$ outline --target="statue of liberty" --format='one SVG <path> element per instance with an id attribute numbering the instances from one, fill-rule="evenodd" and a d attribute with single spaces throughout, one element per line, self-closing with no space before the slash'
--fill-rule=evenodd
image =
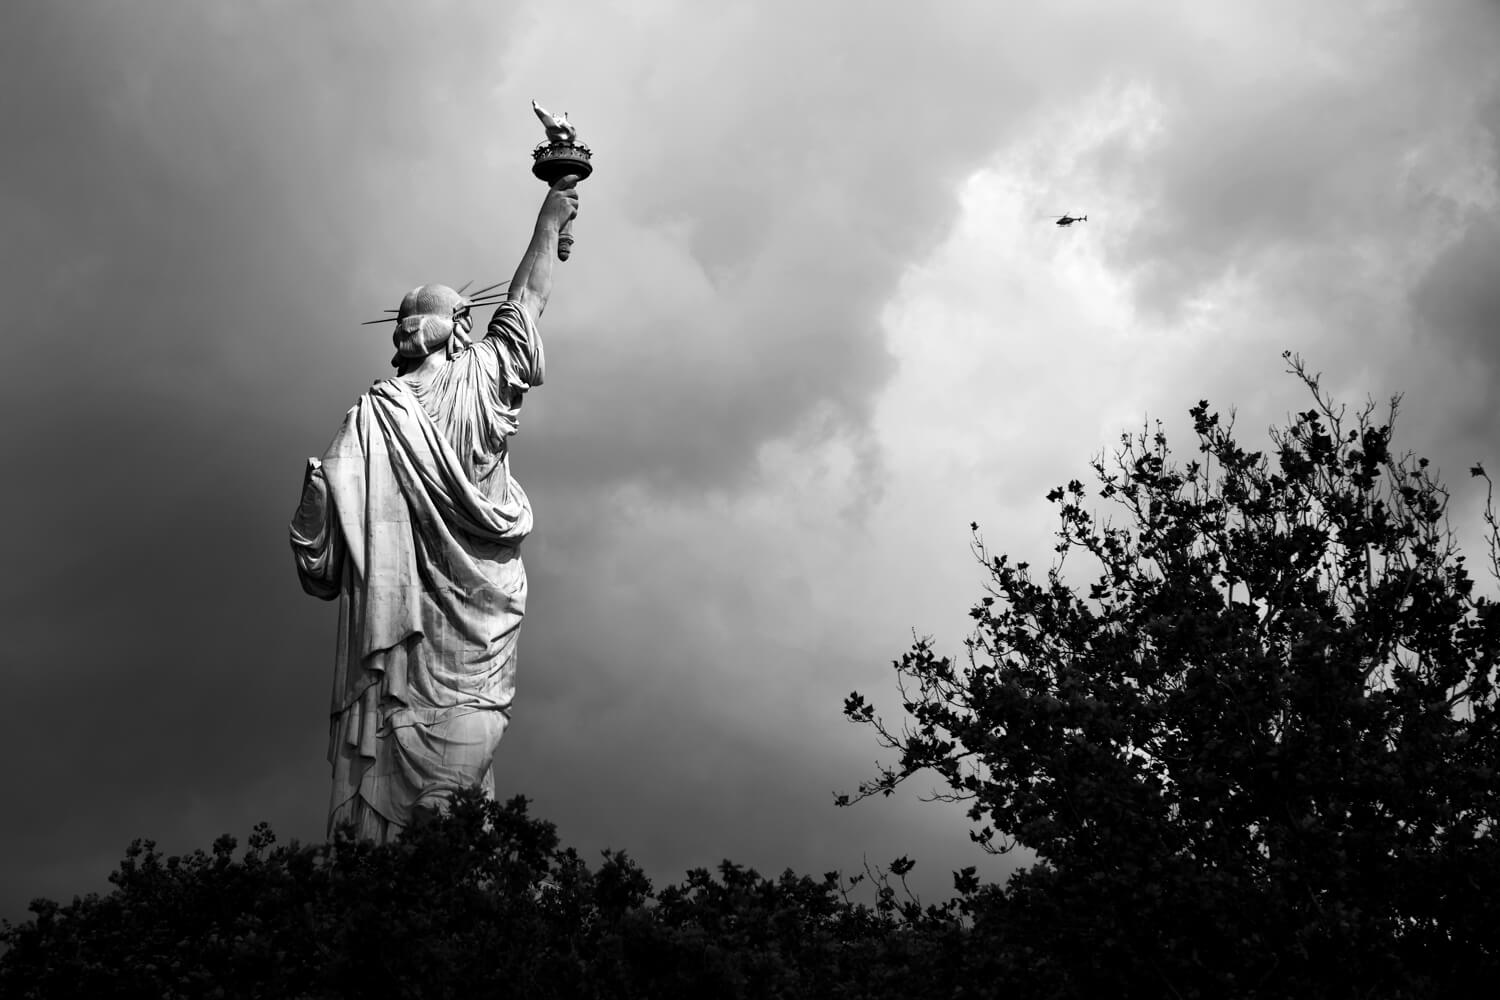
<path id="1" fill-rule="evenodd" d="M 333 783 L 328 820 L 329 835 L 348 822 L 358 836 L 384 842 L 401 831 L 419 808 L 444 809 L 452 792 L 477 784 L 492 792 L 491 760 L 508 723 L 515 687 L 517 643 L 526 605 L 527 582 L 518 547 L 533 527 L 528 496 L 511 475 L 508 448 L 526 392 L 544 382 L 544 350 L 536 325 L 548 300 L 559 238 L 577 211 L 576 174 L 550 184 L 528 248 L 505 291 L 470 295 L 436 283 L 412 289 L 395 312 L 395 376 L 379 380 L 354 403 L 322 459 L 309 459 L 290 535 L 298 573 L 305 592 L 340 605 L 328 746 Z M 499 302 L 483 338 L 472 341 L 472 310 Z"/>

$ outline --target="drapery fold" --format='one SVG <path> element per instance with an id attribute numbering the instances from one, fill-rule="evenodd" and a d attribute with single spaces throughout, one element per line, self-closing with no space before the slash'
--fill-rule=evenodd
<path id="1" fill-rule="evenodd" d="M 310 459 L 290 537 L 300 581 L 308 594 L 340 602 L 339 625 L 331 709 L 329 757 L 335 771 L 329 824 L 348 818 L 361 830 L 406 825 L 413 807 L 462 785 L 488 782 L 490 762 L 513 700 L 516 646 L 525 609 L 526 579 L 518 548 L 533 526 L 529 499 L 510 474 L 506 441 L 515 431 L 523 392 L 542 381 L 544 361 L 540 342 L 525 310 L 509 302 L 497 310 L 487 337 L 447 363 L 428 383 L 402 377 L 379 380 L 351 407 L 322 461 Z M 384 822 L 360 818 L 361 808 L 374 809 Z"/>

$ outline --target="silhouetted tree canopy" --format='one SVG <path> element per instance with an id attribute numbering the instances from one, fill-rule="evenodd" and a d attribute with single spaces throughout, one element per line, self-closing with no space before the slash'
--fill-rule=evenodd
<path id="1" fill-rule="evenodd" d="M 844 709 L 900 757 L 841 803 L 892 791 L 916 773 L 935 770 L 951 798 L 967 802 L 974 840 L 990 852 L 1025 846 L 1037 859 L 1002 885 L 982 884 L 971 867 L 955 874 L 953 899 L 925 907 L 903 889 L 911 860 L 856 877 L 763 876 L 728 861 L 658 891 L 625 853 L 608 852 L 591 868 L 518 798 L 500 805 L 473 789 L 387 846 L 357 841 L 281 845 L 263 824 L 242 853 L 227 835 L 206 852 L 165 859 L 149 841 L 132 843 L 108 894 L 32 905 L 33 918 L 0 930 L 0 995 L 11 997 L 813 998 L 1442 997 L 1500 971 L 1500 858 L 1494 837 L 1500 760 L 1495 683 L 1500 611 L 1475 585 L 1447 521 L 1448 494 L 1424 460 L 1392 450 L 1394 413 L 1338 408 L 1294 358 L 1314 405 L 1271 433 L 1269 452 L 1246 451 L 1205 401 L 1192 409 L 1198 457 L 1175 465 L 1160 430 L 1127 437 L 1113 458 L 1095 460 L 1096 498 L 1117 520 L 1100 520 L 1078 480 L 1049 493 L 1061 516 L 1054 566 L 1044 575 L 974 543 L 989 578 L 963 662 L 943 657 L 923 638 L 895 664 L 908 722 L 892 731 L 857 692 Z M 1488 575 L 1500 581 L 1500 532 L 1486 493 Z M 875 894 L 869 906 L 849 894 L 867 876 Z"/>
<path id="2" fill-rule="evenodd" d="M 199 997 L 586 998 L 955 997 L 965 979 L 961 900 L 924 908 L 889 884 L 913 864 L 900 858 L 886 871 L 871 871 L 878 889 L 874 906 L 851 901 L 848 890 L 864 877 L 782 875 L 772 880 L 726 860 L 715 874 L 701 869 L 659 892 L 624 853 L 607 852 L 597 868 L 560 845 L 553 825 L 529 816 L 525 799 L 491 802 L 476 790 L 458 796 L 449 813 L 420 822 L 389 846 L 339 837 L 333 844 L 283 845 L 261 824 L 242 853 L 231 836 L 186 857 L 163 857 L 148 840 L 132 843 L 106 894 L 83 897 L 67 905 L 36 900 L 32 919 L 0 930 L 0 995 L 8 998 Z"/>
<path id="3" fill-rule="evenodd" d="M 1022 845 L 1037 856 L 990 906 L 1006 967 L 1025 975 L 1021 996 L 1427 996 L 1497 970 L 1500 878 L 1495 832 L 1499 759 L 1495 687 L 1500 621 L 1493 599 L 1478 592 L 1447 520 L 1448 494 L 1425 460 L 1392 450 L 1397 399 L 1378 421 L 1374 404 L 1352 412 L 1331 402 L 1298 358 L 1287 357 L 1314 404 L 1271 433 L 1269 452 L 1246 450 L 1206 401 L 1192 408 L 1198 456 L 1175 465 L 1161 430 L 1126 436 L 1114 457 L 1094 461 L 1095 497 L 1115 518 L 1101 521 L 1078 480 L 1050 492 L 1060 516 L 1055 564 L 1043 575 L 974 541 L 990 580 L 971 614 L 979 625 L 959 663 L 920 638 L 896 665 L 908 722 L 894 732 L 856 692 L 845 711 L 900 754 L 854 797 L 885 794 L 919 771 L 935 771 L 946 784 L 939 797 L 967 801 L 974 841 L 995 852 Z M 1488 576 L 1500 579 L 1495 517 L 1486 501 Z"/>

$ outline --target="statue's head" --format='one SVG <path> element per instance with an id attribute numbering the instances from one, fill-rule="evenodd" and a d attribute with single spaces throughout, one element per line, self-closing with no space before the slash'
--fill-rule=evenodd
<path id="1" fill-rule="evenodd" d="M 450 357 L 469 346 L 467 335 L 473 326 L 469 311 L 470 302 L 457 291 L 443 284 L 427 284 L 415 288 L 404 297 L 398 310 L 393 340 L 397 352 L 391 363 L 399 370 L 446 346 Z"/>

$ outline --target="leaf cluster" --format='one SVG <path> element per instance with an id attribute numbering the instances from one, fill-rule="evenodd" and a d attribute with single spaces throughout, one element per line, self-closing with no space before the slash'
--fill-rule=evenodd
<path id="1" fill-rule="evenodd" d="M 1043 574 L 974 542 L 989 579 L 962 662 L 941 656 L 921 637 L 895 666 L 908 721 L 893 731 L 856 692 L 844 710 L 900 756 L 840 803 L 892 791 L 918 772 L 936 772 L 945 784 L 938 797 L 966 802 L 974 841 L 994 852 L 1024 845 L 1039 861 L 1013 878 L 1004 901 L 1012 957 L 1031 947 L 1032 984 L 1074 996 L 1127 983 L 1167 996 L 1424 994 L 1448 976 L 1500 963 L 1492 933 L 1500 875 L 1495 830 L 1500 752 L 1495 683 L 1500 608 L 1476 588 L 1447 519 L 1448 493 L 1426 461 L 1392 449 L 1398 398 L 1379 420 L 1373 403 L 1354 412 L 1327 399 L 1316 377 L 1287 355 L 1314 404 L 1272 432 L 1268 451 L 1247 451 L 1207 401 L 1191 408 L 1198 454 L 1183 466 L 1173 461 L 1161 428 L 1123 437 L 1117 453 L 1094 461 L 1095 500 L 1114 515 L 1101 519 L 1076 479 L 1047 495 L 1059 513 L 1055 563 Z M 1487 504 L 1490 575 L 1497 572 L 1495 516 Z"/>
<path id="2" fill-rule="evenodd" d="M 965 989 L 965 919 L 957 902 L 924 908 L 896 888 L 913 865 L 907 858 L 847 879 L 834 872 L 817 879 L 788 872 L 773 880 L 727 860 L 714 872 L 700 868 L 659 892 L 625 852 L 606 851 L 596 867 L 560 844 L 553 824 L 529 816 L 525 798 L 493 803 L 476 789 L 456 796 L 446 814 L 426 817 L 392 844 L 379 845 L 342 835 L 328 844 L 280 844 L 264 824 L 255 828 L 244 851 L 228 836 L 184 857 L 164 857 L 150 841 L 133 842 L 112 878 L 113 892 L 74 899 L 70 905 L 35 900 L 30 920 L 0 928 L 0 995 L 19 998 L 186 997 L 333 998 L 337 997 L 740 998 L 984 996 Z M 877 890 L 873 906 L 855 901 L 850 891 L 868 878 Z"/>

